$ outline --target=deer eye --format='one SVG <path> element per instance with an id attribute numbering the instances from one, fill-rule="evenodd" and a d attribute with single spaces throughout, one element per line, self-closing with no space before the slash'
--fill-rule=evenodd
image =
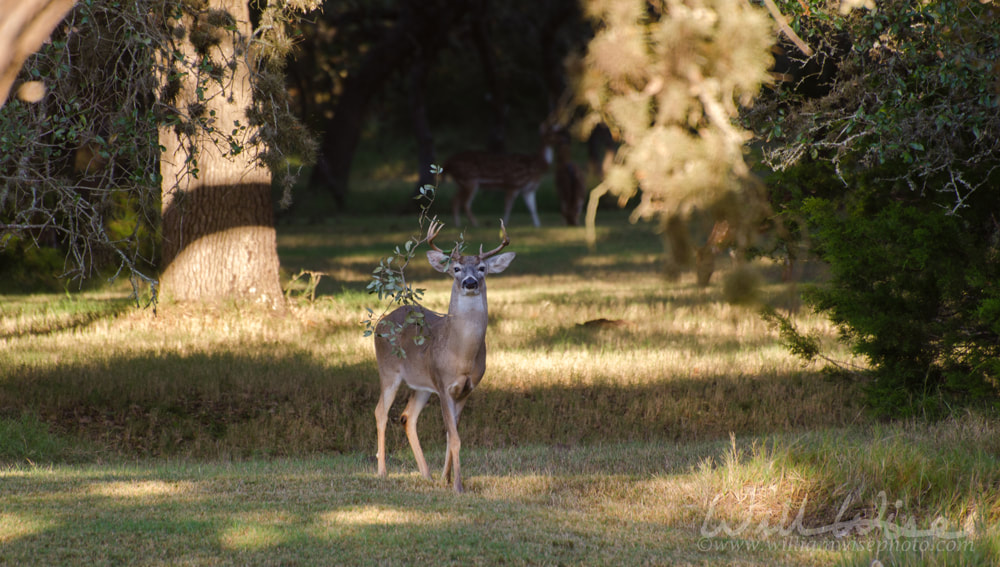
<path id="1" fill-rule="evenodd" d="M 461 272 L 461 268 L 459 266 L 455 266 L 453 269 L 456 274 L 460 273 Z"/>
<path id="2" fill-rule="evenodd" d="M 479 265 L 478 267 L 478 271 L 481 273 L 485 273 L 486 271 L 486 266 L 484 265 Z"/>

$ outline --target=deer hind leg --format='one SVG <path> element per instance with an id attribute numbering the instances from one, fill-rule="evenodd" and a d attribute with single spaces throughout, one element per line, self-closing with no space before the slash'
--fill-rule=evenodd
<path id="1" fill-rule="evenodd" d="M 420 390 L 414 390 L 410 397 L 406 408 L 400 418 L 403 424 L 420 473 L 425 477 L 430 479 L 431 475 L 423 454 L 417 433 L 417 421 L 420 413 L 430 398 L 431 392 Z"/>
<path id="2" fill-rule="evenodd" d="M 509 221 L 513 206 L 519 191 L 507 191 L 504 188 L 504 210 L 503 221 L 505 225 L 509 225 Z"/>
<path id="3" fill-rule="evenodd" d="M 524 200 L 524 204 L 528 206 L 528 210 L 531 214 L 531 222 L 535 225 L 535 229 L 543 225 L 538 219 L 538 205 L 535 204 L 535 193 L 538 189 L 538 183 L 533 183 L 521 190 L 521 195 Z M 510 213 L 509 206 L 508 208 L 508 214 Z"/>
<path id="4" fill-rule="evenodd" d="M 397 378 L 386 387 L 384 381 L 379 401 L 375 410 L 375 414 L 377 425 L 377 447 L 378 475 L 383 477 L 387 476 L 387 471 L 385 457 L 385 433 L 388 420 L 388 413 L 401 382 L 401 378 Z"/>
<path id="5" fill-rule="evenodd" d="M 453 214 L 456 226 L 461 226 L 460 212 L 464 212 L 469 220 L 471 226 L 475 227 L 479 226 L 471 210 L 471 204 L 478 190 L 478 183 L 463 182 L 456 180 L 458 187 L 456 194 L 452 202 Z"/>

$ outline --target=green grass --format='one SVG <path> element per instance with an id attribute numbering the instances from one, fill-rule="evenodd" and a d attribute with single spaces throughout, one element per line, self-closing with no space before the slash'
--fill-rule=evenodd
<path id="1" fill-rule="evenodd" d="M 544 229 L 526 227 L 524 210 L 515 209 L 510 248 L 519 255 L 508 271 L 490 280 L 489 368 L 461 419 L 466 495 L 454 496 L 441 481 L 429 483 L 417 475 L 401 426 L 389 427 L 389 479 L 374 476 L 376 373 L 370 340 L 362 337 L 360 321 L 374 300 L 363 291 L 376 260 L 409 235 L 412 218 L 361 216 L 326 225 L 281 228 L 279 246 L 285 272 L 324 271 L 314 303 L 294 291 L 290 313 L 280 318 L 235 305 L 205 309 L 163 304 L 157 313 L 128 307 L 122 292 L 0 296 L 0 564 L 512 564 L 867 565 L 877 556 L 885 565 L 977 565 L 1000 561 L 1000 419 L 992 415 L 960 414 L 941 422 L 875 423 L 859 405 L 858 383 L 788 355 L 754 306 L 726 304 L 720 283 L 701 290 L 690 276 L 668 283 L 658 273 L 659 239 L 645 225 L 632 226 L 618 213 L 603 214 L 597 251 L 587 251 L 580 229 L 560 227 L 554 215 L 543 216 Z M 450 283 L 418 260 L 408 277 L 425 289 L 428 307 L 445 310 Z M 422 415 L 419 431 L 433 469 L 443 465 L 442 422 L 434 406 Z M 795 304 L 795 290 L 777 282 L 778 267 L 762 263 L 762 300 L 779 308 Z M 836 358 L 849 358 L 828 322 L 801 311 L 794 319 L 802 331 L 816 333 Z M 960 540 L 910 537 L 940 519 Z M 468 242 L 496 242 L 496 225 L 465 232 Z M 844 539 L 822 530 L 839 525 L 854 531 Z M 894 525 L 911 530 L 886 544 Z M 390 415 L 398 416 L 406 397 L 401 395 Z M 600 318 L 617 324 L 585 325 Z"/>

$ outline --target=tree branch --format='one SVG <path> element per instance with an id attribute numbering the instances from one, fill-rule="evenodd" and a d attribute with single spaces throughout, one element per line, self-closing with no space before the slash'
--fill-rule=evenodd
<path id="1" fill-rule="evenodd" d="M 798 35 L 789 25 L 777 6 L 772 0 L 763 0 L 766 7 L 778 25 L 781 32 L 785 34 L 806 57 L 811 57 L 814 53 L 812 49 Z"/>

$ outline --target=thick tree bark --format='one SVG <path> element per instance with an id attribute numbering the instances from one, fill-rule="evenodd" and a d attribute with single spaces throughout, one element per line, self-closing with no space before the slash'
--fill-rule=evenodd
<path id="1" fill-rule="evenodd" d="M 471 19 L 471 32 L 472 40 L 481 63 L 489 96 L 491 118 L 486 145 L 488 150 L 496 152 L 503 152 L 506 148 L 505 126 L 507 109 L 505 93 L 503 87 L 504 81 L 500 76 L 498 65 L 490 32 L 489 23 L 486 19 L 489 14 L 489 5 L 487 0 L 483 0 L 479 4 L 479 9 L 473 12 Z"/>
<path id="2" fill-rule="evenodd" d="M 431 165 L 435 163 L 434 141 L 427 116 L 424 92 L 427 72 L 427 62 L 422 55 L 417 57 L 413 64 L 410 72 L 408 98 L 414 134 L 417 145 L 418 171 L 418 181 L 417 190 L 426 185 L 435 183 L 435 177 L 430 170 Z"/>
<path id="3" fill-rule="evenodd" d="M 216 132 L 209 132 L 198 126 L 181 135 L 176 128 L 164 127 L 160 133 L 160 144 L 166 148 L 161 159 L 164 192 L 162 197 L 163 227 L 162 288 L 165 297 L 176 300 L 208 301 L 233 298 L 250 300 L 277 308 L 282 304 L 270 187 L 270 172 L 255 161 L 247 149 L 232 156 L 229 143 L 219 138 L 248 123 L 244 110 L 253 104 L 246 48 L 241 44 L 251 33 L 246 1 L 235 0 L 211 0 L 209 10 L 223 10 L 235 19 L 235 33 L 219 26 L 212 30 L 222 40 L 209 50 L 210 55 L 227 70 L 221 82 L 202 76 L 205 99 L 199 102 L 196 73 L 190 73 L 181 79 L 181 89 L 175 104 L 179 109 L 190 111 L 197 103 L 206 105 L 200 114 Z M 211 23 L 186 14 L 182 23 L 187 30 L 206 30 Z M 178 45 L 188 60 L 197 61 L 200 56 L 186 38 Z M 197 159 L 197 178 L 189 172 L 188 158 Z M 231 71 L 224 64 L 229 61 L 237 63 Z M 217 12 L 211 17 L 218 21 Z"/>
<path id="4" fill-rule="evenodd" d="M 275 306 L 282 297 L 278 277 L 279 266 L 273 222 L 270 185 L 263 183 L 227 183 L 224 178 L 240 175 L 241 171 L 216 167 L 214 177 L 223 177 L 223 185 L 199 183 L 170 199 L 171 204 L 164 208 L 163 219 L 164 246 L 163 251 L 164 269 L 160 280 L 167 297 L 178 300 L 212 300 L 230 298 L 244 298 Z"/>

